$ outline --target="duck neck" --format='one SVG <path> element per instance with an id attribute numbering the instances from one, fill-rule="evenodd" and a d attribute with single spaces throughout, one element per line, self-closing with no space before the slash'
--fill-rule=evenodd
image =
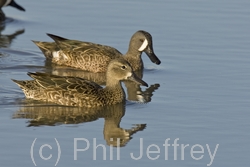
<path id="1" fill-rule="evenodd" d="M 137 49 L 137 47 L 135 47 L 133 43 L 130 43 L 129 46 L 127 53 L 125 55 L 126 57 L 139 58 L 141 57 L 142 52 Z"/>
<path id="2" fill-rule="evenodd" d="M 105 89 L 105 93 L 107 97 L 106 99 L 108 99 L 113 102 L 110 102 L 110 104 L 113 104 L 122 102 L 125 98 L 125 93 L 121 85 L 120 81 L 114 82 L 114 80 L 107 80 Z M 112 98 L 109 97 L 112 96 Z"/>
<path id="3" fill-rule="evenodd" d="M 124 54 L 124 59 L 127 60 L 135 71 L 143 68 L 143 63 L 141 57 L 142 52 L 141 52 L 134 48 L 129 47 L 129 49 L 125 55 Z"/>

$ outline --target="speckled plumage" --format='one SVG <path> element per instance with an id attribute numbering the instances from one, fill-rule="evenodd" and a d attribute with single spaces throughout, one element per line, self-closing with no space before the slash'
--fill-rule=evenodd
<path id="1" fill-rule="evenodd" d="M 123 56 L 118 50 L 112 47 L 93 43 L 89 42 L 85 42 L 76 40 L 71 40 L 51 34 L 47 34 L 56 42 L 45 42 L 33 41 L 40 49 L 44 54 L 46 58 L 50 60 L 54 63 L 60 65 L 64 65 L 92 72 L 105 72 L 110 61 L 117 58 L 123 58 L 129 62 L 134 70 L 138 70 L 143 68 L 143 63 L 141 57 L 142 52 L 144 52 L 148 55 L 152 62 L 157 63 L 155 64 L 160 64 L 161 62 L 154 53 L 153 48 L 152 40 L 152 36 L 148 32 L 140 30 L 135 33 L 131 38 L 129 46 L 127 53 Z"/>
<path id="2" fill-rule="evenodd" d="M 42 73 L 28 73 L 28 75 L 35 80 L 20 81 L 14 80 L 13 81 L 18 84 L 23 91 L 26 97 L 37 100 L 52 102 L 63 105 L 71 106 L 90 107 L 94 107 L 114 104 L 122 102 L 125 98 L 125 94 L 120 82 L 122 80 L 132 80 L 141 84 L 147 87 L 147 84 L 136 76 L 133 71 L 131 67 L 127 61 L 123 59 L 116 59 L 111 61 L 108 67 L 106 74 L 107 79 L 107 83 L 105 88 L 103 88 L 99 85 L 91 81 L 84 79 L 76 77 L 65 77 L 53 75 Z"/>

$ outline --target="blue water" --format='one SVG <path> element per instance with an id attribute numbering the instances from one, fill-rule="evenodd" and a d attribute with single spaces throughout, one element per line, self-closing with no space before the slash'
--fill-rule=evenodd
<path id="1" fill-rule="evenodd" d="M 245 0 L 233 1 L 214 0 L 206 1 L 189 0 L 177 1 L 119 1 L 87 1 L 75 0 L 70 2 L 57 0 L 31 1 L 15 0 L 25 8 L 27 12 L 22 12 L 7 6 L 3 10 L 8 18 L 1 28 L 0 45 L 0 123 L 0 166 L 34 166 L 31 153 L 37 166 L 55 166 L 58 156 L 58 149 L 57 140 L 61 149 L 61 154 L 57 166 L 82 166 L 86 165 L 101 166 L 176 166 L 239 166 L 244 167 L 249 166 L 250 147 L 249 143 L 250 133 L 250 115 L 249 111 L 250 105 L 250 39 L 250 1 Z M 147 124 L 144 128 L 131 136 L 124 147 L 120 149 L 109 147 L 105 138 L 106 134 L 104 130 L 107 120 L 101 117 L 89 122 L 75 124 L 70 122 L 66 124 L 61 122 L 51 126 L 29 126 L 33 116 L 60 118 L 58 106 L 51 106 L 44 110 L 44 103 L 39 107 L 31 107 L 31 116 L 25 115 L 19 111 L 34 103 L 25 100 L 23 93 L 10 79 L 29 79 L 26 72 L 45 71 L 51 71 L 50 67 L 46 65 L 44 56 L 30 40 L 47 41 L 52 41 L 45 33 L 51 33 L 69 38 L 99 43 L 113 46 L 123 53 L 127 51 L 129 41 L 132 34 L 141 29 L 150 32 L 153 37 L 154 51 L 162 62 L 159 66 L 152 64 L 144 53 L 143 57 L 145 68 L 143 78 L 149 85 L 158 84 L 159 88 L 154 91 L 150 102 L 146 104 L 128 102 L 123 116 L 118 116 L 121 120 L 117 128 L 129 129 L 140 124 Z M 166 141 L 171 146 L 163 145 Z M 34 146 L 31 150 L 32 144 L 36 138 Z M 85 151 L 77 151 L 77 149 L 85 149 Z"/>

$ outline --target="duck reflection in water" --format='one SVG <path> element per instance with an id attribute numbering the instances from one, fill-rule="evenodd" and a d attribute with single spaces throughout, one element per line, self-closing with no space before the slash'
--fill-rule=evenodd
<path id="1" fill-rule="evenodd" d="M 66 124 L 77 124 L 90 122 L 98 120 L 100 118 L 104 118 L 104 123 L 103 134 L 106 141 L 107 145 L 118 146 L 125 146 L 132 138 L 131 136 L 139 131 L 146 129 L 146 124 L 135 124 L 135 126 L 129 129 L 124 129 L 120 127 L 120 123 L 122 118 L 125 114 L 125 101 L 117 104 L 103 107 L 91 108 L 76 107 L 72 107 L 53 105 L 48 104 L 44 105 L 44 103 L 40 103 L 37 101 L 27 99 L 23 101 L 28 105 L 21 106 L 19 110 L 14 113 L 12 118 L 17 119 L 21 118 L 30 119 L 28 127 L 33 126 L 40 126 L 44 125 L 51 126 Z"/>
<path id="2" fill-rule="evenodd" d="M 17 36 L 24 33 L 25 32 L 24 29 L 16 30 L 14 33 L 6 35 L 2 34 L 2 31 L 4 31 L 7 23 L 11 21 L 12 21 L 12 19 L 6 18 L 4 12 L 2 11 L 2 7 L 9 6 L 15 7 L 16 8 L 22 11 L 25 11 L 25 9 L 19 5 L 13 0 L 0 0 L 0 48 L 9 48 L 11 44 L 13 39 Z"/>
<path id="3" fill-rule="evenodd" d="M 0 48 L 9 48 L 11 44 L 13 39 L 14 39 L 19 35 L 24 33 L 26 31 L 23 29 L 17 30 L 11 34 L 2 34 L 2 31 L 4 31 L 6 26 L 4 23 L 0 23 Z"/>

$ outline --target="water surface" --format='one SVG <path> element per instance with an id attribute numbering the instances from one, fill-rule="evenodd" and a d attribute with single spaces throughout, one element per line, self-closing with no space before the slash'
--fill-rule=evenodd
<path id="1" fill-rule="evenodd" d="M 250 77 L 250 61 L 249 57 L 250 47 L 250 2 L 246 0 L 234 1 L 213 0 L 207 1 L 188 0 L 184 1 L 163 1 L 159 0 L 150 2 L 128 1 L 84 1 L 76 0 L 71 2 L 58 0 L 30 1 L 19 0 L 18 3 L 25 8 L 27 12 L 22 12 L 10 7 L 3 8 L 8 20 L 1 26 L 0 47 L 0 119 L 1 123 L 0 166 L 34 166 L 30 153 L 32 142 L 36 139 L 33 150 L 34 159 L 37 166 L 54 166 L 57 160 L 58 148 L 55 137 L 60 145 L 61 151 L 61 156 L 57 166 L 81 166 L 85 165 L 104 166 L 176 166 L 248 166 L 250 151 L 249 139 Z M 27 72 L 43 71 L 50 72 L 59 72 L 45 62 L 44 56 L 30 40 L 52 41 L 45 33 L 51 33 L 69 38 L 99 43 L 113 46 L 123 53 L 127 50 L 129 40 L 132 34 L 141 29 L 150 32 L 153 37 L 155 54 L 163 61 L 160 66 L 151 63 L 145 54 L 142 55 L 145 65 L 143 79 L 151 85 L 157 85 L 148 104 L 128 102 L 124 110 L 118 110 L 117 115 L 114 120 L 111 129 L 126 129 L 137 128 L 138 131 L 125 140 L 125 147 L 111 149 L 106 139 L 105 117 L 95 115 L 89 119 L 78 116 L 84 113 L 63 107 L 26 100 L 21 90 L 10 79 L 28 79 Z M 74 142 L 75 138 L 80 138 L 78 147 L 84 149 L 89 141 L 89 149 L 78 153 L 74 161 Z M 46 145 L 42 151 L 43 156 L 47 158 L 52 155 L 50 160 L 43 160 L 39 155 L 39 150 L 43 144 L 51 144 L 52 150 Z M 106 149 L 106 161 L 104 160 L 102 146 L 94 149 L 97 144 L 102 144 Z M 168 138 L 169 145 L 167 152 L 163 145 Z M 179 145 L 176 151 L 172 145 L 175 140 Z M 141 159 L 140 141 L 143 147 Z M 30 112 L 23 115 L 22 110 Z M 156 153 L 147 153 L 147 149 Z M 77 117 L 75 122 L 69 121 Z M 192 148 L 197 152 L 192 154 Z M 40 122 L 33 119 L 40 118 Z M 142 87 L 142 91 L 147 89 Z M 214 159 L 210 158 L 214 154 Z"/>

